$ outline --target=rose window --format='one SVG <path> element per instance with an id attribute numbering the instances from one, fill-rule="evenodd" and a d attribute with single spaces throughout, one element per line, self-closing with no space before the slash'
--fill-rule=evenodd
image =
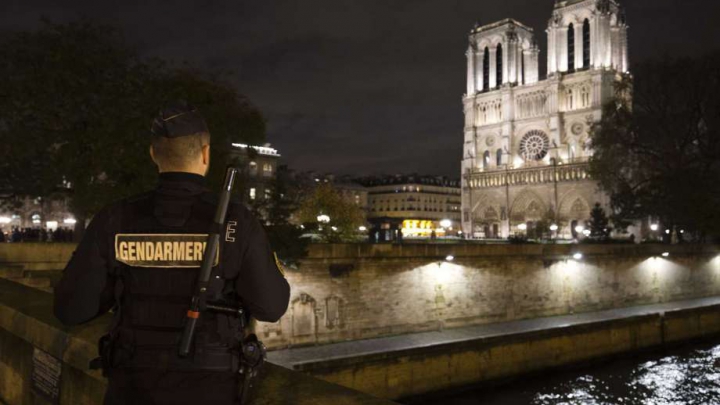
<path id="1" fill-rule="evenodd" d="M 537 130 L 533 130 L 524 135 L 520 142 L 520 155 L 527 161 L 538 161 L 544 158 L 547 154 L 549 146 L 549 138 L 544 132 Z"/>

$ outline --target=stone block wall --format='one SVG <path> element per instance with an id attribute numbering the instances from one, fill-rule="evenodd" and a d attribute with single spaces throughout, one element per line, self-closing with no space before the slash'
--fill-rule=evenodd
<path id="1" fill-rule="evenodd" d="M 292 347 L 514 320 L 567 314 L 720 295 L 720 251 L 715 247 L 651 245 L 316 245 L 298 268 L 286 272 L 292 288 L 291 302 L 286 315 L 276 324 L 258 323 L 255 330 L 270 348 Z M 581 261 L 570 258 L 576 252 L 584 253 Z M 454 255 L 454 261 L 445 261 L 447 255 Z M 664 251 L 669 251 L 670 257 L 661 257 Z"/>

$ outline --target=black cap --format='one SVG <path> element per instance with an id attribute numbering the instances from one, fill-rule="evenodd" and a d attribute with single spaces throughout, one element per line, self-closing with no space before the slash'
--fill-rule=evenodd
<path id="1" fill-rule="evenodd" d="M 154 119 L 151 128 L 151 133 L 155 136 L 160 136 L 170 138 L 175 138 L 203 132 L 209 132 L 207 125 L 204 119 L 197 109 L 182 99 L 168 103 L 160 112 L 159 116 Z"/>

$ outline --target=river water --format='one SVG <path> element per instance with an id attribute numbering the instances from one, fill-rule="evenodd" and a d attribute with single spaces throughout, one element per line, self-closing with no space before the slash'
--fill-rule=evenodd
<path id="1" fill-rule="evenodd" d="M 590 405 L 641 404 L 645 405 L 720 404 L 720 339 L 713 344 L 707 343 L 697 344 L 664 351 L 624 357 L 584 368 L 543 374 L 538 376 L 515 379 L 503 385 L 483 388 L 426 400 L 418 403 L 424 405 L 500 405 L 511 404 L 556 405 L 585 404 Z"/>

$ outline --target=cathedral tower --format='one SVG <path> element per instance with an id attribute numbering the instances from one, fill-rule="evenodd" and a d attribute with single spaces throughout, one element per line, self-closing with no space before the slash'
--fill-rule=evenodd
<path id="1" fill-rule="evenodd" d="M 624 12 L 616 0 L 567 0 L 556 1 L 552 17 L 549 21 L 547 30 L 548 44 L 548 75 L 552 75 L 558 72 L 566 72 L 594 68 L 604 68 L 613 69 L 625 74 L 629 70 L 627 46 L 627 29 Z"/>
<path id="2" fill-rule="evenodd" d="M 508 19 L 484 26 L 476 26 L 470 31 L 467 53 L 467 89 L 463 99 L 465 118 L 462 168 L 463 184 L 462 195 L 463 231 L 474 238 L 504 238 L 521 233 L 530 236 L 537 225 L 550 222 L 558 226 L 555 236 L 573 237 L 589 217 L 591 207 L 597 202 L 607 207 L 608 200 L 588 174 L 588 162 L 592 154 L 589 129 L 601 119 L 603 105 L 614 97 L 613 84 L 628 70 L 627 29 L 623 12 L 617 0 L 557 0 L 547 29 L 548 47 L 548 78 L 539 79 L 539 49 L 532 29 L 513 19 Z"/>

